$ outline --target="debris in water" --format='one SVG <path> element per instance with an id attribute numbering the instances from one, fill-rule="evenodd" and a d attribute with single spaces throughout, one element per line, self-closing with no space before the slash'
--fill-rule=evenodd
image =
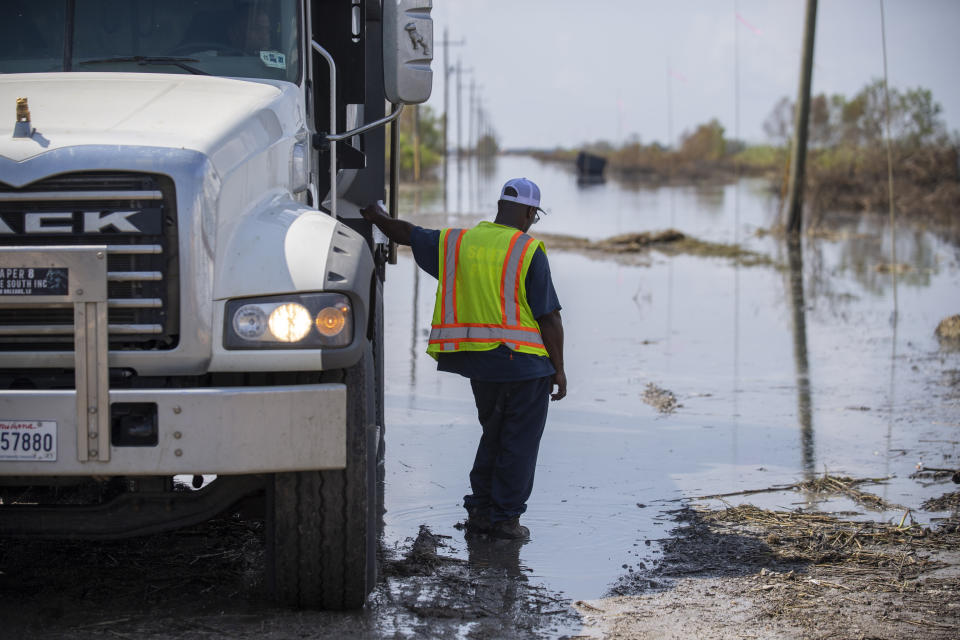
<path id="1" fill-rule="evenodd" d="M 942 340 L 951 341 L 960 341 L 960 313 L 943 319 L 936 328 L 935 332 L 936 336 Z"/>
<path id="2" fill-rule="evenodd" d="M 787 485 L 776 485 L 766 488 L 745 490 L 734 492 L 693 497 L 693 500 L 721 499 L 727 497 L 786 491 L 790 490 L 821 494 L 845 495 L 865 507 L 878 511 L 906 510 L 903 506 L 888 502 L 876 495 L 861 491 L 855 487 L 862 484 L 883 484 L 890 478 L 870 478 L 856 479 L 843 476 L 832 476 L 826 472 L 822 475 L 809 480 Z"/>
<path id="3" fill-rule="evenodd" d="M 643 401 L 653 407 L 659 412 L 663 414 L 668 414 L 673 412 L 678 408 L 682 406 L 678 402 L 673 392 L 659 387 L 652 383 L 648 383 L 646 386 L 642 396 Z"/>
<path id="4" fill-rule="evenodd" d="M 877 478 L 863 479 L 854 479 L 847 477 L 830 476 L 826 471 L 823 476 L 800 483 L 797 489 L 813 493 L 828 494 L 839 494 L 847 496 L 863 506 L 873 510 L 883 511 L 896 510 L 905 510 L 903 506 L 888 502 L 876 495 L 855 489 L 856 485 L 864 483 L 880 483 L 886 480 Z"/>
<path id="5" fill-rule="evenodd" d="M 445 557 L 438 554 L 437 549 L 444 544 L 442 539 L 450 537 L 432 533 L 428 526 L 420 525 L 418 534 L 411 547 L 403 559 L 385 563 L 385 575 L 412 576 L 428 576 L 433 574 L 439 565 L 446 563 L 461 563 L 458 559 Z"/>
<path id="6" fill-rule="evenodd" d="M 600 240 L 594 241 L 582 237 L 554 234 L 536 234 L 551 248 L 585 251 L 589 253 L 599 253 L 620 255 L 641 253 L 653 248 L 671 255 L 681 254 L 732 259 L 741 266 L 770 266 L 774 264 L 768 256 L 746 249 L 739 245 L 708 242 L 694 238 L 674 229 L 623 234 Z"/>
<path id="7" fill-rule="evenodd" d="M 943 495 L 938 498 L 932 498 L 925 501 L 920 507 L 926 511 L 951 511 L 960 512 L 960 491 L 955 491 Z"/>
<path id="8" fill-rule="evenodd" d="M 879 273 L 892 273 L 901 274 L 909 272 L 912 268 L 910 265 L 902 263 L 890 264 L 892 263 L 881 263 L 876 265 L 875 270 Z"/>

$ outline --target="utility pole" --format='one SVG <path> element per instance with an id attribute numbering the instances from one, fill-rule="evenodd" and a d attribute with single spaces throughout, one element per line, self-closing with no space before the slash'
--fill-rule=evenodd
<path id="1" fill-rule="evenodd" d="M 476 154 L 480 139 L 483 135 L 482 96 L 484 85 L 477 83 L 471 83 L 472 125 L 471 123 L 472 147 Z"/>
<path id="2" fill-rule="evenodd" d="M 479 146 L 486 133 L 486 115 L 482 100 L 481 98 L 477 103 L 476 110 L 477 117 L 476 128 L 476 148 L 479 153 L 480 148 Z"/>
<path id="3" fill-rule="evenodd" d="M 475 151 L 474 138 L 474 122 L 475 100 L 475 89 L 476 87 L 475 78 L 471 78 L 470 89 L 468 123 L 468 134 L 467 139 L 468 148 L 471 149 L 471 152 Z"/>
<path id="4" fill-rule="evenodd" d="M 668 150 L 673 151 L 673 121 L 672 98 L 672 76 L 670 60 L 668 56 L 667 61 L 666 75 L 667 87 L 667 127 L 668 133 L 667 146 Z"/>
<path id="5" fill-rule="evenodd" d="M 787 232 L 791 234 L 799 234 L 802 224 L 802 212 L 809 114 L 810 108 L 810 97 L 817 9 L 817 0 L 807 0 L 801 66 L 794 126 L 794 139 L 792 147 L 786 211 L 787 215 Z"/>
<path id="6" fill-rule="evenodd" d="M 473 68 L 464 68 L 458 58 L 456 69 L 457 81 L 456 79 L 457 87 L 457 158 L 459 163 L 463 147 L 462 136 L 462 92 L 463 94 L 462 77 L 463 74 L 469 74 L 473 72 Z"/>
<path id="7" fill-rule="evenodd" d="M 448 36 L 448 31 L 445 27 L 441 44 L 443 48 L 443 58 L 442 62 L 444 81 L 443 133 L 443 138 L 442 161 L 444 200 L 446 209 L 446 190 L 448 174 L 448 162 L 447 157 L 448 153 L 449 87 L 449 81 L 452 68 L 449 62 L 449 46 L 461 46 L 465 44 L 467 40 L 463 39 L 456 41 L 451 41 Z"/>
<path id="8" fill-rule="evenodd" d="M 462 111 L 461 107 L 462 87 L 462 68 L 461 61 L 458 59 L 456 67 L 457 97 L 457 160 L 459 166 L 462 150 Z"/>

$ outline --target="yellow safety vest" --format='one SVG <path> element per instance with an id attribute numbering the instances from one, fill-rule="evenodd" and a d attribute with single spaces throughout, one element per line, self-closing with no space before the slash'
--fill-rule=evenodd
<path id="1" fill-rule="evenodd" d="M 432 323 L 427 352 L 434 357 L 443 352 L 491 350 L 503 344 L 516 351 L 544 356 L 548 355 L 537 323 L 526 299 L 525 278 L 537 247 L 546 250 L 542 243 L 514 228 L 484 221 L 471 229 L 444 229 L 441 233 L 439 249 L 439 277 Z"/>

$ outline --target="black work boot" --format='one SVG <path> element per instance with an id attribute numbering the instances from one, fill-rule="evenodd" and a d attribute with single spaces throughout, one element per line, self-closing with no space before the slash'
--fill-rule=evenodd
<path id="1" fill-rule="evenodd" d="M 488 510 L 477 508 L 468 508 L 468 518 L 466 522 L 466 528 L 467 532 L 472 533 L 486 534 L 491 530 L 491 523 Z"/>
<path id="2" fill-rule="evenodd" d="M 529 529 L 519 524 L 519 516 L 511 519 L 495 522 L 490 529 L 489 534 L 491 537 L 511 540 L 520 540 L 529 538 Z"/>

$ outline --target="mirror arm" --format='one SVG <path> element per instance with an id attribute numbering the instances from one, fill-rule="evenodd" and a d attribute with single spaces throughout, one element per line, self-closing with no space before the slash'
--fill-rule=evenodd
<path id="1" fill-rule="evenodd" d="M 395 104 L 391 113 L 383 118 L 346 132 L 336 134 L 336 65 L 331 55 L 317 41 L 312 41 L 312 48 L 326 60 L 330 71 L 330 119 L 329 123 L 330 133 L 325 134 L 321 133 L 312 135 L 312 145 L 317 149 L 329 148 L 330 160 L 330 212 L 333 217 L 337 216 L 336 209 L 337 192 L 336 188 L 337 168 L 336 143 L 395 121 L 402 114 L 404 104 Z"/>
<path id="2" fill-rule="evenodd" d="M 393 105 L 393 111 L 385 117 L 370 123 L 365 124 L 355 129 L 339 134 L 332 134 L 324 136 L 325 140 L 331 142 L 341 141 L 355 135 L 359 135 L 371 130 L 387 124 L 397 119 L 403 111 L 404 104 Z"/>
<path id="3" fill-rule="evenodd" d="M 324 49 L 318 42 L 312 40 L 312 48 L 324 58 L 329 66 L 330 82 L 330 97 L 329 101 L 330 115 L 329 125 L 331 134 L 335 133 L 337 129 L 336 122 L 336 66 L 331 54 Z M 331 139 L 328 141 L 330 158 L 330 212 L 332 217 L 336 218 L 337 197 L 336 186 L 337 171 L 336 154 L 336 140 Z"/>

